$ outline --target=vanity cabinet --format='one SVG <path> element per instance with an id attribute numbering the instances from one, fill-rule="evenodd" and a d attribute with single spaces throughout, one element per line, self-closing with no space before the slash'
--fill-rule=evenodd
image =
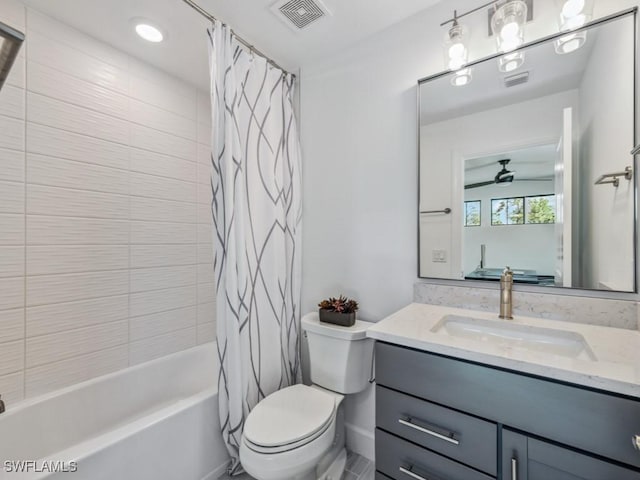
<path id="1" fill-rule="evenodd" d="M 379 476 L 397 480 L 445 478 L 451 480 L 497 479 L 512 480 L 640 480 L 640 453 L 631 442 L 640 432 L 640 400 L 425 352 L 377 341 L 376 346 L 376 461 Z M 512 460 L 517 470 L 512 472 Z"/>

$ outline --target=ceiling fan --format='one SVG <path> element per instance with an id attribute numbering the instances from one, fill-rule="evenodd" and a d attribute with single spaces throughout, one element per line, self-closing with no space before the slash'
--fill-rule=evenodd
<path id="1" fill-rule="evenodd" d="M 503 159 L 498 161 L 502 168 L 495 176 L 492 180 L 465 185 L 464 189 L 469 189 L 481 187 L 495 184 L 500 185 L 507 185 L 513 182 L 515 178 L 515 171 L 511 171 L 507 169 L 507 165 L 510 163 L 511 159 Z M 539 177 L 537 178 L 521 178 L 520 181 L 551 181 L 552 177 Z"/>

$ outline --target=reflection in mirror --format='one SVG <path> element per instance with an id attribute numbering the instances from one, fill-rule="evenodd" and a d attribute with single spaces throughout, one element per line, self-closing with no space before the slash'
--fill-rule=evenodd
<path id="1" fill-rule="evenodd" d="M 507 264 L 514 270 L 514 281 L 536 285 L 623 291 L 635 291 L 635 177 L 617 175 L 618 183 L 596 183 L 599 177 L 634 167 L 634 158 L 630 153 L 635 141 L 635 12 L 592 26 L 583 36 L 587 42 L 569 53 L 558 54 L 556 38 L 523 49 L 525 62 L 512 72 L 501 73 L 494 58 L 472 65 L 472 82 L 457 87 L 450 72 L 420 81 L 420 165 L 419 268 L 421 277 L 496 281 Z M 451 208 L 450 214 L 440 213 L 446 208 Z"/>

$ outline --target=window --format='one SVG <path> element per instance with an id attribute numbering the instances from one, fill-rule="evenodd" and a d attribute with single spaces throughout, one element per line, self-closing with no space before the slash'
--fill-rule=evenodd
<path id="1" fill-rule="evenodd" d="M 542 196 L 537 196 L 525 197 L 525 218 L 527 224 L 551 224 L 555 223 L 556 211 L 555 195 L 544 195 Z"/>
<path id="2" fill-rule="evenodd" d="M 495 225 L 549 224 L 555 223 L 556 212 L 555 195 L 551 194 L 542 195 L 496 199 L 492 199 L 492 215 L 491 224 Z"/>
<path id="3" fill-rule="evenodd" d="M 464 226 L 481 226 L 481 201 L 464 201 Z"/>
<path id="4" fill-rule="evenodd" d="M 511 225 L 524 224 L 524 197 L 512 197 L 514 198 L 492 199 L 492 225 Z"/>

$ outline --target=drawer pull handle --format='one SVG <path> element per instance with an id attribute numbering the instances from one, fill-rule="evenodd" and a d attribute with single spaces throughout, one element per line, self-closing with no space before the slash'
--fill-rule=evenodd
<path id="1" fill-rule="evenodd" d="M 425 477 L 419 475 L 411 470 L 412 466 L 408 469 L 402 466 L 398 468 L 400 472 L 417 480 L 430 480 Z"/>
<path id="2" fill-rule="evenodd" d="M 632 437 L 632 442 L 633 446 L 636 450 L 640 451 L 640 435 L 638 434 L 637 434 Z"/>
<path id="3" fill-rule="evenodd" d="M 446 441 L 455 445 L 459 445 L 460 441 L 455 438 L 455 433 L 443 431 L 443 433 L 436 431 L 437 427 L 429 426 L 428 428 L 415 423 L 415 419 L 409 418 L 407 419 L 399 419 L 398 422 L 403 425 L 429 435 L 440 439 Z"/>
<path id="4" fill-rule="evenodd" d="M 511 461 L 511 480 L 517 480 L 517 460 L 516 458 L 512 458 Z"/>

